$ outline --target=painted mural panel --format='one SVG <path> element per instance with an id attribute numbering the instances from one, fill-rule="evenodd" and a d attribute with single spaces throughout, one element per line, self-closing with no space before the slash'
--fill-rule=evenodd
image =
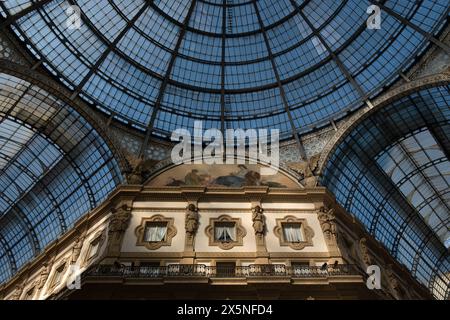
<path id="1" fill-rule="evenodd" d="M 261 176 L 260 171 L 261 165 L 241 165 L 206 165 L 202 164 L 196 165 L 181 165 L 170 169 L 160 174 L 149 182 L 148 186 L 194 186 L 217 187 L 223 187 L 238 188 L 248 186 L 267 186 L 273 188 L 300 188 L 300 185 L 287 176 L 279 172 L 273 175 Z"/>

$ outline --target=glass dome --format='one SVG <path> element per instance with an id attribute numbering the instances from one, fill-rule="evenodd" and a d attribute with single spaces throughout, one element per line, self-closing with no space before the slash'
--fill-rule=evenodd
<path id="1" fill-rule="evenodd" d="M 164 136 L 179 127 L 191 128 L 195 119 L 205 121 L 204 127 L 227 128 L 279 128 L 283 138 L 290 138 L 295 131 L 301 133 L 327 124 L 330 120 L 341 118 L 377 94 L 411 66 L 418 54 L 422 53 L 429 43 L 428 35 L 436 35 L 446 22 L 447 0 L 400 1 L 380 1 L 389 11 L 383 10 L 380 30 L 368 30 L 366 23 L 369 16 L 367 10 L 372 1 L 350 0 L 304 0 L 231 0 L 163 1 L 125 0 L 69 1 L 73 5 L 78 5 L 81 11 L 81 28 L 73 30 L 67 27 L 67 2 L 62 0 L 30 1 L 7 0 L 0 2 L 1 14 L 10 18 L 12 29 L 49 71 L 77 94 L 100 110 L 129 125 Z"/>

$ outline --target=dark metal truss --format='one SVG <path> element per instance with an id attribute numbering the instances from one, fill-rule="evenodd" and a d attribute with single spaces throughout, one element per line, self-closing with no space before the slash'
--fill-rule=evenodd
<path id="1" fill-rule="evenodd" d="M 175 81 L 170 76 L 170 70 L 167 70 L 166 75 L 162 76 L 144 67 L 119 51 L 116 47 L 121 38 L 133 27 L 136 21 L 146 8 L 150 8 L 181 29 L 183 34 L 187 31 L 214 37 L 221 37 L 223 42 L 228 37 L 247 36 L 262 33 L 267 47 L 267 30 L 272 29 L 284 23 L 299 13 L 311 27 L 311 23 L 302 11 L 309 1 L 305 1 L 299 5 L 294 1 L 290 0 L 294 10 L 279 20 L 257 30 L 241 33 L 237 35 L 226 32 L 224 24 L 221 34 L 199 30 L 189 26 L 186 21 L 181 22 L 172 17 L 156 5 L 153 1 L 147 0 L 139 13 L 129 21 L 118 37 L 111 42 L 103 36 L 101 32 L 82 14 L 83 21 L 108 48 L 90 69 L 88 73 L 74 90 L 73 97 L 79 94 L 92 75 L 96 73 L 108 54 L 112 51 L 139 70 L 163 81 L 157 101 L 153 108 L 150 121 L 146 129 L 147 135 L 152 133 L 155 120 L 159 109 L 178 115 L 201 119 L 204 115 L 193 114 L 173 109 L 169 109 L 161 104 L 165 89 L 168 84 L 185 89 L 208 93 L 220 94 L 220 120 L 222 129 L 224 129 L 227 121 L 234 121 L 233 115 L 226 112 L 226 94 L 251 93 L 261 90 L 273 89 L 290 83 L 316 70 L 324 63 L 333 60 L 353 87 L 361 97 L 363 101 L 367 101 L 367 95 L 355 80 L 355 76 L 350 73 L 339 58 L 337 54 L 360 35 L 365 29 L 365 25 L 358 26 L 355 33 L 338 49 L 333 51 L 319 33 L 328 23 L 323 23 L 319 29 L 312 28 L 313 34 L 291 47 L 276 53 L 272 53 L 269 57 L 256 59 L 246 62 L 250 63 L 268 59 L 272 65 L 275 57 L 299 46 L 313 36 L 318 37 L 329 53 L 329 57 L 317 64 L 290 77 L 282 79 L 278 78 L 276 82 L 251 88 L 239 89 L 226 89 L 224 83 L 224 69 L 230 62 L 225 61 L 223 52 L 220 63 L 222 70 L 221 89 L 205 88 Z M 384 1 L 371 1 L 375 4 L 379 5 L 382 9 L 405 25 L 410 27 L 430 41 L 447 51 L 445 45 L 428 33 L 384 5 Z M 41 9 L 52 0 L 37 1 L 24 10 L 6 18 L 0 23 L 1 28 L 13 25 L 21 18 L 34 11 Z M 292 107 L 287 106 L 285 94 L 283 94 L 284 88 L 280 90 L 284 109 L 272 112 L 271 115 L 276 115 L 284 113 L 288 110 L 287 116 L 291 127 L 294 127 L 291 111 L 303 107 L 303 104 Z M 223 17 L 226 21 L 226 9 L 243 5 L 224 2 L 221 5 L 223 9 Z M 178 49 L 172 52 L 172 61 L 179 55 Z M 343 0 L 336 11 L 339 12 L 347 1 Z M 294 128 L 296 141 L 301 142 L 297 137 L 299 128 Z M 116 115 L 115 111 L 111 109 L 111 119 Z M 194 58 L 183 56 L 185 59 L 194 61 Z M 129 123 L 135 123 L 132 119 L 126 118 Z M 302 155 L 303 149 L 300 142 L 299 146 Z M 71 4 L 76 4 L 74 0 L 70 0 Z M 195 6 L 195 0 L 190 6 Z M 332 20 L 333 15 L 326 20 Z M 137 128 L 142 126 L 136 123 Z M 51 25 L 52 21 L 46 21 Z M 264 114 L 261 118 L 267 117 Z M 112 6 L 116 6 L 110 1 Z M 142 99 L 137 96 L 137 100 Z M 258 118 L 258 114 L 253 117 Z"/>
<path id="2" fill-rule="evenodd" d="M 92 210 L 123 180 L 119 166 L 112 152 L 93 127 L 83 117 L 68 106 L 38 87 L 12 76 L 0 74 L 0 82 L 7 78 L 9 90 L 4 90 L 0 99 L 15 99 L 10 106 L 0 111 L 1 117 L 0 124 L 7 120 L 16 125 L 18 134 L 26 124 L 30 135 L 24 144 L 6 136 L 2 143 L 15 145 L 16 152 L 10 156 L 6 153 L 0 155 L 5 164 L 0 170 L 4 177 L 14 183 L 18 193 L 12 197 L 0 191 L 0 196 L 6 204 L 6 211 L 0 213 L 0 224 L 12 224 L 24 233 L 20 239 L 9 231 L 0 230 L 0 243 L 10 264 L 9 276 L 14 275 L 23 265 L 23 259 L 31 254 L 23 248 L 14 249 L 15 245 L 26 238 L 32 250 L 32 257 L 43 251 L 46 243 L 55 239 L 53 234 L 40 234 L 45 242 L 41 245 L 36 228 L 51 215 L 55 217 L 59 226 L 56 236 L 65 233 L 84 212 L 74 212 L 70 209 L 63 209 L 62 204 L 74 205 L 79 199 L 87 200 L 87 207 Z M 51 160 L 55 162 L 49 167 L 43 163 L 45 154 L 38 154 L 31 148 L 27 148 L 39 139 L 45 141 L 57 152 L 53 154 Z M 23 101 L 27 102 L 31 98 L 34 106 L 44 114 L 50 112 L 49 118 L 33 118 L 22 112 Z M 44 215 L 34 218 L 29 214 L 28 209 L 37 214 L 34 201 L 48 203 L 53 208 Z M 77 186 L 65 193 L 61 186 L 51 185 L 55 178 L 61 175 L 68 181 L 75 181 Z M 15 180 L 20 178 L 11 176 L 9 169 L 13 167 L 24 173 L 28 179 L 16 184 Z M 37 173 L 23 164 L 21 159 L 39 164 L 41 173 Z M 73 143 L 66 144 L 65 140 L 74 138 L 68 132 L 77 127 L 80 131 Z M 107 176 L 111 186 L 102 186 L 102 179 Z M 6 279 L 4 272 L 0 277 L 0 283 Z M 15 242 L 7 241 L 5 235 Z M 93 166 L 89 171 L 90 161 Z M 93 189 L 95 183 L 99 184 Z M 89 161 L 84 163 L 85 158 Z M 51 188 L 55 189 L 52 193 Z"/>
<path id="3" fill-rule="evenodd" d="M 450 46 L 437 39 L 430 33 L 425 31 L 396 12 L 383 4 L 386 1 L 368 0 L 372 3 L 379 6 L 381 9 L 393 17 L 422 35 L 428 40 L 438 46 L 449 54 L 450 54 Z M 445 20 L 447 18 L 450 11 L 450 6 L 446 12 L 444 16 Z"/>
<path id="4" fill-rule="evenodd" d="M 424 277 L 422 270 L 431 270 L 431 277 L 426 279 L 430 290 L 435 291 L 436 279 L 440 279 L 440 286 L 448 281 L 448 271 L 449 256 L 448 251 L 437 236 L 436 232 L 443 224 L 449 226 L 450 219 L 445 219 L 434 229 L 427 225 L 420 212 L 420 207 L 414 207 L 400 190 L 398 185 L 419 174 L 434 193 L 423 199 L 424 205 L 431 203 L 435 199 L 439 199 L 449 213 L 450 209 L 442 195 L 450 190 L 437 190 L 423 171 L 428 167 L 449 161 L 448 154 L 450 143 L 448 136 L 439 132 L 449 125 L 448 113 L 444 111 L 448 104 L 448 96 L 450 92 L 448 86 L 420 91 L 380 110 L 357 125 L 352 132 L 348 133 L 327 164 L 322 179 L 323 184 L 336 194 L 339 202 L 349 211 L 361 219 L 368 232 L 377 238 L 382 237 L 378 233 L 388 232 L 395 229 L 395 237 L 386 237 L 385 244 L 392 255 L 397 258 L 411 256 L 409 269 L 412 275 L 418 278 Z M 415 164 L 402 180 L 394 182 L 375 160 L 375 156 L 386 150 L 411 133 L 425 128 L 428 130 L 438 145 L 442 148 L 445 158 L 432 159 L 426 155 L 428 162 L 422 165 L 415 162 L 408 150 L 404 150 L 406 157 Z M 366 177 L 375 177 L 376 181 L 366 188 Z M 439 257 L 425 259 L 430 252 L 438 252 Z M 406 241 L 411 247 L 406 254 L 402 240 Z M 371 188 L 377 189 L 376 197 L 366 191 Z M 401 208 L 401 212 L 390 213 L 391 208 Z M 401 214 L 399 220 L 393 221 L 396 214 Z M 417 244 L 410 239 L 421 239 Z M 359 206 L 366 207 L 359 213 Z M 417 234 L 405 234 L 412 231 Z M 394 120 L 398 127 L 394 128 Z M 448 295 L 448 285 L 446 289 Z"/>
<path id="5" fill-rule="evenodd" d="M 177 55 L 186 32 L 187 25 L 188 25 L 195 7 L 197 0 L 192 0 L 189 10 L 185 18 L 177 39 L 176 46 L 172 52 L 168 66 L 162 83 L 159 90 L 157 99 L 152 111 L 149 123 L 148 122 L 146 135 L 140 150 L 140 156 L 144 156 L 146 148 L 156 120 L 157 114 L 161 106 L 167 86 Z"/>

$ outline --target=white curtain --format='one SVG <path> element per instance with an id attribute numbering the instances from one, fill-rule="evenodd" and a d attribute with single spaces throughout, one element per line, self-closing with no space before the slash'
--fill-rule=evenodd
<path id="1" fill-rule="evenodd" d="M 303 241 L 303 237 L 301 231 L 301 226 L 298 224 L 287 224 L 289 225 L 285 225 L 283 229 L 285 240 L 285 241 L 290 242 L 301 242 Z"/>
<path id="2" fill-rule="evenodd" d="M 216 225 L 215 228 L 215 239 L 219 241 L 235 241 L 236 237 L 235 236 L 235 227 L 232 225 Z"/>
<path id="3" fill-rule="evenodd" d="M 144 241 L 149 242 L 159 242 L 164 240 L 166 235 L 167 230 L 167 226 L 162 224 L 154 224 L 147 226 L 147 227 L 145 231 L 144 240 Z"/>

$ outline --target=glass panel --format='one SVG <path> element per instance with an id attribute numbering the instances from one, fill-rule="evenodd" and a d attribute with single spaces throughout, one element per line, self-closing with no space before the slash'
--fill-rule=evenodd
<path id="1" fill-rule="evenodd" d="M 236 241 L 236 236 L 235 223 L 215 223 L 214 229 L 215 233 L 215 239 L 216 241 L 227 242 Z"/>
<path id="2" fill-rule="evenodd" d="M 283 224 L 283 235 L 286 242 L 292 242 L 292 243 L 304 241 L 301 228 L 301 224 L 299 223 L 292 223 L 288 224 Z"/>
<path id="3" fill-rule="evenodd" d="M 82 28 L 67 31 L 64 0 L 55 0 L 37 8 L 14 23 L 14 31 L 36 58 L 43 61 L 45 67 L 72 90 L 76 88 L 81 90 L 80 96 L 101 111 L 143 130 L 156 118 L 153 130 L 168 138 L 175 127 L 173 121 L 192 130 L 193 119 L 207 119 L 209 127 L 221 128 L 221 101 L 225 100 L 225 123 L 230 127 L 279 128 L 283 139 L 291 138 L 292 126 L 286 119 L 292 116 L 296 128 L 302 133 L 324 125 L 362 106 L 362 96 L 335 62 L 337 56 L 366 96 L 373 97 L 398 78 L 399 72 L 409 69 L 418 55 L 428 48 L 429 39 L 386 13 L 382 16 L 382 28 L 374 32 L 366 28 L 368 2 L 356 0 L 336 1 L 292 1 L 286 0 L 232 1 L 140 1 L 123 0 L 75 1 L 82 11 Z M 420 1 L 389 1 L 385 5 L 429 33 L 435 35 L 443 29 L 446 20 L 448 4 L 441 0 Z M 32 1 L 0 0 L 1 13 L 13 15 L 30 6 Z M 243 103 L 241 109 L 233 107 L 233 101 L 250 101 L 248 109 Z M 281 95 L 278 78 L 286 94 L 286 99 Z M 292 115 L 286 115 L 286 104 L 281 100 L 286 100 Z M 263 110 L 260 114 L 254 105 L 261 105 Z M 162 105 L 154 109 L 157 102 Z"/>
<path id="4" fill-rule="evenodd" d="M 147 223 L 144 235 L 144 241 L 151 242 L 159 242 L 164 241 L 166 236 L 167 230 L 167 223 L 151 222 Z"/>

